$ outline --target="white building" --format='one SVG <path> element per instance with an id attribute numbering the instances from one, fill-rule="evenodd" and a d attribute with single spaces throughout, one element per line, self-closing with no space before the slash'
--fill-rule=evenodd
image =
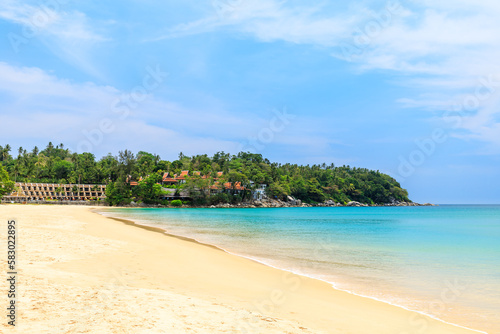
<path id="1" fill-rule="evenodd" d="M 256 200 L 262 200 L 262 199 L 267 197 L 265 193 L 267 186 L 266 184 L 258 184 L 256 188 L 254 189 L 252 194 L 255 201 Z M 252 186 L 253 185 L 253 181 L 251 181 Z"/>

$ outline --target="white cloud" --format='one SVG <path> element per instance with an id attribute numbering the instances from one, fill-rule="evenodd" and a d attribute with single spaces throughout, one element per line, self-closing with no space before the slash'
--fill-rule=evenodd
<path id="1" fill-rule="evenodd" d="M 6 0 L 0 6 L 0 18 L 18 24 L 25 26 L 24 33 L 29 37 L 33 35 L 51 35 L 59 38 L 63 40 L 73 40 L 98 42 L 108 40 L 93 30 L 87 17 L 84 13 L 77 11 L 68 11 L 64 4 L 57 1 L 51 2 L 51 8 L 43 4 L 35 6 L 10 0 Z"/>
<path id="2" fill-rule="evenodd" d="M 270 41 L 283 40 L 294 43 L 317 44 L 327 46 L 335 45 L 339 37 L 347 33 L 355 18 L 343 16 L 327 17 L 321 15 L 322 5 L 311 6 L 311 4 L 294 8 L 288 7 L 284 1 L 254 0 L 229 0 L 221 2 L 220 6 L 215 5 L 209 12 L 208 16 L 199 20 L 167 29 L 166 33 L 152 40 L 159 40 L 179 37 L 189 35 L 209 32 L 224 28 L 240 31 L 254 36 L 260 40 L 269 42 Z"/>
<path id="3" fill-rule="evenodd" d="M 109 86 L 101 86 L 91 83 L 76 83 L 58 78 L 38 68 L 19 68 L 0 62 L 0 114 L 2 126 L 2 137 L 13 145 L 17 143 L 24 145 L 44 144 L 49 141 L 57 143 L 61 142 L 74 151 L 90 151 L 99 156 L 123 148 L 135 150 L 146 149 L 170 158 L 180 151 L 190 154 L 213 152 L 222 150 L 234 153 L 251 137 L 257 136 L 261 130 L 272 126 L 270 121 L 275 114 L 270 111 L 269 119 L 250 114 L 231 114 L 222 109 L 190 109 L 173 102 L 159 99 L 151 93 L 135 107 L 129 108 L 130 113 L 123 117 L 125 113 L 116 107 L 116 101 L 122 101 L 118 106 L 123 107 L 123 95 L 131 94 Z M 311 132 L 297 138 L 296 134 L 301 124 L 292 120 L 290 125 L 277 132 L 271 142 L 266 142 L 264 146 L 280 144 L 296 147 L 297 145 L 313 147 L 325 141 L 311 128 Z M 102 120 L 110 122 L 113 130 L 108 132 L 100 129 Z"/>
<path id="4" fill-rule="evenodd" d="M 33 38 L 39 39 L 56 56 L 91 75 L 102 79 L 102 74 L 93 66 L 92 56 L 95 46 L 109 39 L 96 31 L 97 22 L 90 22 L 89 18 L 83 13 L 78 11 L 70 11 L 65 6 L 65 2 L 53 1 L 49 3 L 44 3 L 37 5 L 23 4 L 16 1 L 7 0 L 0 4 L 0 18 L 21 26 L 17 32 L 9 32 L 8 37 L 12 48 L 16 53 L 22 51 Z"/>
<path id="5" fill-rule="evenodd" d="M 330 48 L 332 56 L 355 63 L 361 71 L 382 70 L 400 74 L 397 84 L 412 86 L 416 96 L 401 97 L 402 107 L 412 107 L 427 110 L 449 110 L 456 100 L 462 101 L 475 93 L 480 81 L 493 75 L 500 78 L 500 19 L 500 2 L 490 0 L 453 0 L 433 1 L 429 0 L 405 2 L 398 6 L 391 2 L 379 3 L 374 7 L 348 6 L 341 11 L 330 9 L 326 4 L 313 6 L 308 3 L 304 6 L 296 5 L 299 1 L 293 3 L 261 0 L 235 0 L 222 2 L 234 5 L 224 7 L 218 15 L 210 15 L 197 21 L 171 28 L 160 39 L 170 38 L 219 30 L 248 34 L 261 41 L 270 42 L 279 40 L 301 44 L 307 44 Z M 469 138 L 487 141 L 500 147 L 498 137 L 500 101 L 488 98 L 479 102 L 473 111 L 469 110 L 461 126 L 453 130 L 466 131 Z"/>
<path id="6" fill-rule="evenodd" d="M 0 9 L 0 18 L 4 18 L 2 19 L 30 27 L 37 30 L 41 29 L 55 21 L 58 17 L 57 13 L 50 9 L 43 10 L 42 8 L 38 8 L 25 4 L 16 4 L 12 1 L 8 1 L 4 3 Z"/>
<path id="7" fill-rule="evenodd" d="M 139 148 L 142 144 L 153 143 L 152 147 L 166 151 L 191 150 L 207 147 L 210 143 L 226 149 L 230 146 L 236 147 L 237 143 L 229 141 L 210 139 L 210 131 L 198 136 L 183 135 L 184 129 L 197 120 L 193 118 L 201 115 L 183 110 L 174 104 L 160 101 L 150 95 L 135 108 L 131 108 L 129 116 L 122 118 L 123 113 L 112 107 L 126 93 L 109 86 L 100 86 L 90 83 L 75 83 L 57 78 L 37 68 L 18 68 L 0 62 L 0 94 L 5 97 L 1 101 L 2 137 L 18 141 L 26 138 L 67 143 L 68 147 L 78 150 L 78 146 L 87 147 L 81 143 L 89 140 L 85 133 L 90 133 L 93 139 L 99 139 L 95 133 L 103 119 L 111 120 L 114 129 L 111 133 L 100 132 L 103 137 L 99 145 L 92 145 L 92 150 L 101 153 L 121 146 Z M 233 119 L 228 119 L 223 123 L 224 118 L 200 118 L 196 121 L 207 127 L 215 126 L 212 131 L 217 132 L 222 126 L 231 127 Z M 155 125 L 160 117 L 169 120 L 162 126 Z"/>

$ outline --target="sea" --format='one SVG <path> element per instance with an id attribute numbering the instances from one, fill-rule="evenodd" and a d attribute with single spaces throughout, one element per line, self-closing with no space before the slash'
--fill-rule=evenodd
<path id="1" fill-rule="evenodd" d="M 429 207 L 335 207 L 228 209 L 207 208 L 151 209 L 145 208 L 101 209 L 103 215 L 131 220 L 139 224 L 163 228 L 168 234 L 191 238 L 199 242 L 216 246 L 230 253 L 249 258 L 271 266 L 331 283 L 332 287 L 420 312 L 447 322 L 489 333 L 500 333 L 500 205 L 440 205 Z"/>

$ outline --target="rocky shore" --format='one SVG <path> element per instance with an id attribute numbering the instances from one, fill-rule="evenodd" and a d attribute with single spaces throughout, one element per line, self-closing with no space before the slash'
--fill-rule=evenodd
<path id="1" fill-rule="evenodd" d="M 398 202 L 383 204 L 374 204 L 370 205 L 361 203 L 360 202 L 352 201 L 346 204 L 336 203 L 332 200 L 326 201 L 322 203 L 312 204 L 303 203 L 299 200 L 284 201 L 280 200 L 268 199 L 264 199 L 246 203 L 232 204 L 227 203 L 223 204 L 208 206 L 211 208 L 269 208 L 292 207 L 366 207 L 373 206 L 371 207 L 408 206 L 435 206 L 429 203 L 423 204 L 416 203 L 410 202 Z"/>
<path id="2" fill-rule="evenodd" d="M 273 208 L 296 207 L 370 207 L 409 206 L 434 206 L 434 204 L 422 204 L 411 202 L 403 202 L 395 201 L 391 203 L 381 204 L 372 204 L 370 205 L 354 201 L 349 202 L 345 204 L 337 203 L 333 200 L 329 200 L 322 203 L 311 204 L 305 203 L 290 196 L 288 196 L 287 201 L 272 199 L 255 200 L 236 204 L 223 203 L 216 205 L 207 206 L 185 205 L 180 206 L 183 208 Z M 107 206 L 106 202 L 86 201 L 33 201 L 28 204 L 46 204 L 69 205 L 102 206 Z M 168 208 L 173 207 L 159 204 L 148 204 L 131 202 L 132 203 L 123 207 L 146 208 Z M 9 203 L 5 201 L 2 203 Z"/>
<path id="3" fill-rule="evenodd" d="M 216 204 L 218 205 L 203 206 L 183 205 L 182 208 L 275 208 L 298 207 L 370 207 L 384 207 L 407 206 L 435 206 L 429 203 L 422 204 L 411 202 L 403 202 L 395 201 L 391 203 L 381 204 L 370 204 L 370 205 L 354 201 L 349 202 L 345 204 L 337 203 L 333 200 L 329 200 L 322 203 L 311 204 L 305 203 L 290 196 L 288 196 L 287 201 L 272 199 L 267 199 L 257 200 L 235 204 L 226 203 Z M 128 207 L 169 207 L 167 206 L 159 205 L 133 204 Z"/>

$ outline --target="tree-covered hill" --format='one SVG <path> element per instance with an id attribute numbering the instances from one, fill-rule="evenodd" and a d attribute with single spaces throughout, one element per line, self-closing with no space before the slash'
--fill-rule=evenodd
<path id="1" fill-rule="evenodd" d="M 203 175 L 214 175 L 218 172 L 223 172 L 222 182 L 239 182 L 250 191 L 255 184 L 266 184 L 269 197 L 282 199 L 289 195 L 308 203 L 316 203 L 331 199 L 337 202 L 345 203 L 353 201 L 369 204 L 381 204 L 396 201 L 410 202 L 407 193 L 394 178 L 377 171 L 347 166 L 337 167 L 333 164 L 311 165 L 283 164 L 271 162 L 259 154 L 241 152 L 236 155 L 219 152 L 210 157 L 205 154 L 190 157 L 180 153 L 177 159 L 172 161 L 162 160 L 159 155 L 141 151 L 135 154 L 128 150 L 120 151 L 116 157 L 110 154 L 98 159 L 91 153 L 76 154 L 65 149 L 63 144 L 55 146 L 50 142 L 43 151 L 35 147 L 29 152 L 21 147 L 14 153 L 10 146 L 0 147 L 0 162 L 8 173 L 11 180 L 18 182 L 108 184 L 111 197 L 116 195 L 117 199 L 115 204 L 124 203 L 135 197 L 143 200 L 154 201 L 154 196 L 159 190 L 154 185 L 161 180 L 162 173 L 180 174 L 181 170 L 198 171 Z M 201 178 L 191 177 L 186 184 L 178 186 L 192 190 L 194 199 L 203 202 L 207 198 L 197 197 L 193 189 L 208 186 Z M 139 180 L 142 176 L 144 180 L 134 189 L 127 183 L 127 179 Z M 245 200 L 249 195 L 244 193 L 236 200 Z"/>

